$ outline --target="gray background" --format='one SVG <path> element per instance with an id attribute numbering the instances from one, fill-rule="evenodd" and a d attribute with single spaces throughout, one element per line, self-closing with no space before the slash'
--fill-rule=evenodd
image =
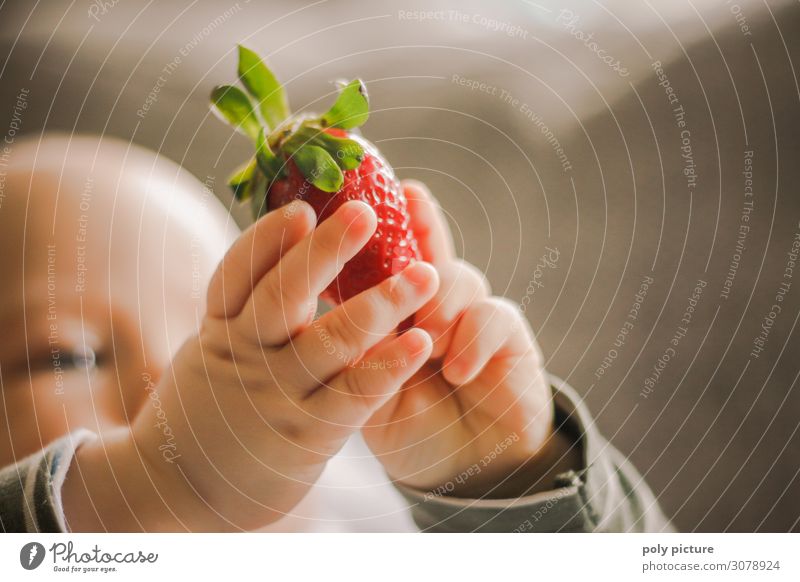
<path id="1" fill-rule="evenodd" d="M 442 203 L 457 234 L 461 254 L 485 270 L 496 292 L 525 303 L 552 372 L 567 379 L 585 398 L 603 432 L 634 461 L 680 529 L 704 531 L 800 531 L 800 408 L 797 318 L 800 313 L 800 271 L 758 359 L 748 356 L 777 290 L 800 217 L 797 189 L 800 91 L 794 65 L 800 55 L 800 9 L 796 2 L 653 1 L 553 2 L 277 2 L 178 1 L 122 2 L 5 2 L 0 5 L 0 126 L 5 134 L 19 89 L 30 89 L 22 130 L 103 133 L 134 141 L 174 159 L 202 180 L 213 178 L 219 198 L 230 204 L 223 177 L 248 154 L 248 144 L 208 114 L 207 95 L 213 85 L 233 79 L 236 41 L 260 50 L 287 85 L 294 109 L 319 109 L 330 100 L 333 79 L 359 75 L 368 82 L 374 111 L 363 133 L 379 145 L 401 176 L 426 180 Z M 660 60 L 685 112 L 699 181 L 692 194 L 686 189 L 679 130 L 650 64 Z M 735 248 L 742 209 L 744 150 L 753 150 L 754 207 L 744 252 L 728 300 L 719 297 Z M 688 330 L 649 398 L 640 395 L 645 381 L 675 333 L 697 279 L 708 282 Z M 644 276 L 655 279 L 634 326 L 612 365 L 599 380 L 594 374 L 611 348 Z M 562 144 L 572 169 L 565 172 L 545 134 L 520 109 L 524 102 Z M 630 71 L 621 78 L 574 34 L 584 32 Z M 559 250 L 558 264 L 537 274 L 534 267 L 547 246 Z M 452 81 L 454 75 L 487 83 L 496 93 L 473 91 Z M 141 117 L 137 114 L 161 74 L 165 79 L 155 104 Z M 425 22 L 405 17 L 405 12 L 444 9 L 443 17 Z M 564 26 L 562 7 L 580 17 L 571 30 Z M 482 17 L 508 24 L 505 30 L 492 30 Z M 182 60 L 171 74 L 162 71 L 177 55 Z M 501 99 L 503 89 L 520 102 L 515 106 Z M 543 285 L 526 292 L 533 277 Z M 236 209 L 241 225 L 248 218 Z"/>

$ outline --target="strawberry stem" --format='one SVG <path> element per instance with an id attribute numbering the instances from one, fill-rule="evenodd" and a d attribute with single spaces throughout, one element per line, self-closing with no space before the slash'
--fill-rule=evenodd
<path id="1" fill-rule="evenodd" d="M 235 172 L 228 181 L 238 201 L 250 201 L 255 216 L 266 212 L 266 198 L 271 184 L 285 176 L 285 159 L 292 158 L 306 180 L 321 190 L 334 193 L 341 188 L 344 180 L 343 172 L 358 168 L 364 157 L 363 147 L 354 140 L 329 134 L 328 128 L 347 130 L 363 125 L 369 117 L 369 102 L 365 85 L 359 78 L 341 85 L 339 94 L 333 105 L 322 116 L 297 115 L 291 116 L 285 91 L 259 55 L 246 47 L 238 45 L 238 77 L 247 92 L 230 85 L 218 86 L 212 91 L 211 100 L 216 114 L 255 143 L 255 157 Z"/>

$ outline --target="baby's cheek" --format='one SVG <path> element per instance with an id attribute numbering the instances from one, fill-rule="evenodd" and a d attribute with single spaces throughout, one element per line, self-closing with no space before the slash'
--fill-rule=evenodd
<path id="1" fill-rule="evenodd" d="M 65 409 L 63 402 L 63 394 L 58 394 L 54 376 L 48 373 L 47 376 L 35 375 L 31 382 L 21 381 L 15 384 L 6 381 L 3 387 L 3 419 L 7 420 L 8 430 L 3 430 L 2 449 L 3 465 L 17 460 L 38 450 L 51 441 L 67 433 Z M 59 388 L 63 393 L 66 388 L 62 382 Z"/>
<path id="2" fill-rule="evenodd" d="M 35 408 L 40 430 L 48 432 L 52 434 L 56 432 L 63 434 L 80 427 L 90 428 L 87 423 L 94 424 L 93 420 L 92 383 L 87 379 L 85 371 L 81 374 L 68 370 L 60 373 L 54 369 L 49 379 L 41 378 L 35 386 L 33 391 Z"/>
<path id="3" fill-rule="evenodd" d="M 101 370 L 69 369 L 61 371 L 55 369 L 38 374 L 29 385 L 18 391 L 23 396 L 15 400 L 10 416 L 13 420 L 11 428 L 13 437 L 26 441 L 35 440 L 35 450 L 45 444 L 80 428 L 87 429 L 97 433 L 109 428 L 124 425 L 123 400 L 127 388 L 119 389 L 112 370 Z"/>

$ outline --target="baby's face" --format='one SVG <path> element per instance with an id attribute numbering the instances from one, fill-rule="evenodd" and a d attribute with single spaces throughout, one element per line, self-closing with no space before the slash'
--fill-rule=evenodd
<path id="1" fill-rule="evenodd" d="M 0 199 L 0 297 L 0 330 L 0 467 L 16 461 L 72 430 L 83 427 L 98 432 L 127 424 L 148 400 L 148 391 L 167 367 L 170 357 L 198 326 L 203 312 L 206 283 L 237 229 L 212 195 L 175 165 L 120 142 L 65 137 L 26 142 L 14 148 Z"/>

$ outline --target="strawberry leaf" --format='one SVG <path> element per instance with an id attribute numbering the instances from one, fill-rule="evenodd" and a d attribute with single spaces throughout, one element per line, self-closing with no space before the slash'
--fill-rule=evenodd
<path id="1" fill-rule="evenodd" d="M 356 79 L 345 86 L 341 91 L 334 105 L 321 117 L 321 121 L 324 126 L 334 127 L 342 129 L 349 129 L 362 125 L 367 121 L 369 114 L 369 108 L 368 97 L 365 85 L 360 79 Z"/>
<path id="2" fill-rule="evenodd" d="M 228 179 L 227 184 L 233 191 L 235 198 L 240 201 L 246 200 L 251 194 L 248 187 L 253 178 L 254 172 L 256 168 L 256 161 L 253 159 L 235 170 Z"/>
<path id="3" fill-rule="evenodd" d="M 364 151 L 362 146 L 357 142 L 351 139 L 334 137 L 322 131 L 313 141 L 317 145 L 324 148 L 334 159 L 342 170 L 352 170 L 359 167 L 364 157 Z"/>
<path id="4" fill-rule="evenodd" d="M 260 169 L 265 176 L 268 182 L 272 182 L 282 171 L 283 164 L 282 160 L 273 153 L 269 145 L 263 127 L 259 133 L 256 142 L 256 160 Z"/>
<path id="5" fill-rule="evenodd" d="M 240 45 L 239 50 L 238 74 L 240 79 L 250 95 L 257 101 L 259 109 L 264 120 L 271 130 L 275 128 L 289 116 L 288 100 L 285 91 L 273 74 L 267 67 L 257 53 Z"/>
<path id="6" fill-rule="evenodd" d="M 290 138 L 284 146 L 284 150 L 290 154 L 305 145 L 315 145 L 323 148 L 328 152 L 342 170 L 352 170 L 358 168 L 363 159 L 364 153 L 363 147 L 353 139 L 336 137 L 318 128 L 310 126 L 301 126 Z"/>
<path id="7" fill-rule="evenodd" d="M 257 139 L 261 126 L 253 110 L 249 97 L 242 91 L 236 87 L 228 85 L 214 87 L 210 97 L 216 113 L 236 129 L 253 140 Z"/>
<path id="8" fill-rule="evenodd" d="M 338 191 L 342 186 L 344 179 L 343 174 L 336 162 L 326 150 L 318 146 L 312 145 L 306 145 L 299 148 L 293 155 L 294 160 L 306 180 L 322 191 L 333 193 Z"/>

